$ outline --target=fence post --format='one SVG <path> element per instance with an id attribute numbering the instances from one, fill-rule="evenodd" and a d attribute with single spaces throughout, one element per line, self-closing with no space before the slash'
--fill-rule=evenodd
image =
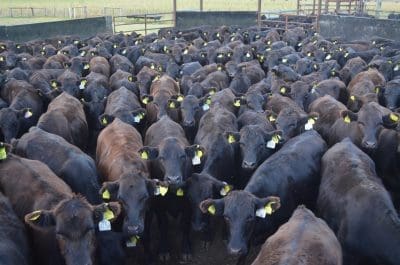
<path id="1" fill-rule="evenodd" d="M 173 19 L 174 27 L 176 27 L 176 17 L 177 5 L 176 0 L 173 0 Z"/>
<path id="2" fill-rule="evenodd" d="M 147 35 L 147 14 L 145 14 L 145 35 Z"/>
<path id="3" fill-rule="evenodd" d="M 87 6 L 84 7 L 85 17 L 86 19 L 88 16 L 87 7 Z"/>
<path id="4" fill-rule="evenodd" d="M 200 0 L 200 10 L 202 13 L 203 9 L 203 0 Z"/>
<path id="5" fill-rule="evenodd" d="M 262 0 L 258 0 L 258 6 L 257 21 L 258 27 L 260 30 L 261 26 L 261 14 L 262 4 Z"/>
<path id="6" fill-rule="evenodd" d="M 297 0 L 297 10 L 296 14 L 299 15 L 300 7 L 300 1 L 302 0 Z"/>

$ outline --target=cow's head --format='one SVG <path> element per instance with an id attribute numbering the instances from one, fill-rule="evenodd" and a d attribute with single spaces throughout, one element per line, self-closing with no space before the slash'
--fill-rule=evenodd
<path id="1" fill-rule="evenodd" d="M 174 137 L 169 137 L 164 139 L 158 147 L 144 146 L 139 152 L 142 158 L 146 160 L 154 160 L 162 174 L 163 180 L 175 185 L 181 185 L 187 177 L 186 174 L 193 165 L 199 165 L 204 159 L 204 155 L 205 151 L 204 148 L 198 145 L 187 146 L 185 147 L 180 140 Z"/>
<path id="2" fill-rule="evenodd" d="M 20 110 L 16 110 L 12 108 L 8 107 L 9 108 L 4 108 L 0 110 L 0 137 L 1 135 L 0 141 L 3 141 L 9 143 L 12 138 L 16 138 L 20 132 L 21 123 L 23 122 L 23 119 L 32 119 L 33 114 L 31 109 L 27 108 Z"/>
<path id="3" fill-rule="evenodd" d="M 125 215 L 123 226 L 124 235 L 129 238 L 133 236 L 141 236 L 144 231 L 144 220 L 146 212 L 149 208 L 149 204 L 152 197 L 159 195 L 165 196 L 164 192 L 168 191 L 168 185 L 157 180 L 148 178 L 148 175 L 139 171 L 135 173 L 132 172 L 121 175 L 117 181 L 108 182 L 104 182 L 100 191 L 102 198 L 107 201 L 119 201 L 124 209 Z"/>
<path id="4" fill-rule="evenodd" d="M 246 191 L 233 191 L 225 197 L 221 199 L 208 199 L 200 203 L 200 209 L 205 213 L 212 215 L 223 216 L 227 225 L 229 233 L 228 250 L 231 254 L 238 255 L 245 255 L 248 251 L 248 246 L 257 218 L 267 218 L 280 207 L 280 198 L 271 196 L 264 198 L 259 198 Z"/>
<path id="5" fill-rule="evenodd" d="M 238 142 L 240 147 L 240 151 L 242 160 L 242 169 L 247 170 L 253 171 L 267 158 L 275 151 L 280 143 L 281 143 L 282 133 L 281 131 L 271 131 L 269 132 L 265 130 L 264 126 L 258 125 L 247 125 L 241 129 L 239 133 L 237 132 L 227 132 L 225 137 L 229 143 L 233 143 Z"/>
<path id="6" fill-rule="evenodd" d="M 73 198 L 62 200 L 53 210 L 38 210 L 28 214 L 25 217 L 25 222 L 35 230 L 43 231 L 54 228 L 59 249 L 67 265 L 78 264 L 84 265 L 93 264 L 93 257 L 96 245 L 95 234 L 95 230 L 99 222 L 103 220 L 114 221 L 120 213 L 120 204 L 113 202 L 108 204 L 104 203 L 100 205 L 94 206 L 90 205 L 83 197 L 75 196 Z"/>
<path id="7" fill-rule="evenodd" d="M 211 198 L 215 199 L 220 198 L 227 195 L 233 188 L 232 186 L 224 182 L 220 181 L 209 175 L 204 173 L 199 174 L 195 173 L 192 176 L 188 178 L 185 184 L 187 195 L 192 207 L 192 229 L 195 231 L 203 231 L 208 228 L 209 220 L 207 215 L 200 210 L 199 206 L 202 201 Z"/>

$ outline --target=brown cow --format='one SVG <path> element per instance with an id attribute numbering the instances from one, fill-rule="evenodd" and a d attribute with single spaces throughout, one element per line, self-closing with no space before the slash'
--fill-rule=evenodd
<path id="1" fill-rule="evenodd" d="M 90 60 L 90 66 L 91 72 L 95 72 L 103 75 L 107 77 L 110 77 L 110 65 L 106 58 L 98 56 L 94 57 Z"/>
<path id="2" fill-rule="evenodd" d="M 143 234 L 144 229 L 144 219 L 148 206 L 149 199 L 158 193 L 157 180 L 153 180 L 149 178 L 149 173 L 146 162 L 140 156 L 138 152 L 143 146 L 142 138 L 138 131 L 133 127 L 123 122 L 116 117 L 113 122 L 106 127 L 100 134 L 97 142 L 96 159 L 99 171 L 104 177 L 105 181 L 100 192 L 104 199 L 119 200 L 123 202 L 124 209 L 127 216 L 124 222 L 123 229 L 125 235 L 130 237 Z"/>
<path id="3" fill-rule="evenodd" d="M 267 239 L 257 257 L 252 265 L 294 264 L 311 265 L 342 265 L 342 252 L 341 247 L 335 235 L 325 222 L 321 219 L 316 217 L 313 213 L 304 206 L 299 206 L 295 211 L 289 221 L 280 227 L 276 233 Z"/>
<path id="4" fill-rule="evenodd" d="M 83 107 L 79 100 L 70 95 L 64 92 L 53 100 L 49 105 L 46 113 L 41 116 L 38 122 L 38 127 L 48 132 L 53 133 L 62 137 L 70 143 L 75 145 L 84 150 L 85 149 L 88 135 L 88 128 Z"/>
<path id="5" fill-rule="evenodd" d="M 93 257 L 95 249 L 95 229 L 99 223 L 99 230 L 111 230 L 110 223 L 120 214 L 120 207 L 118 203 L 101 204 L 93 207 L 83 197 L 74 195 L 69 187 L 44 164 L 38 161 L 25 159 L 8 153 L 8 157 L 0 161 L 0 185 L 5 194 L 9 199 L 19 218 L 24 220 L 33 230 L 34 251 L 37 264 L 63 264 L 63 258 L 66 265 L 84 265 L 93 264 Z"/>

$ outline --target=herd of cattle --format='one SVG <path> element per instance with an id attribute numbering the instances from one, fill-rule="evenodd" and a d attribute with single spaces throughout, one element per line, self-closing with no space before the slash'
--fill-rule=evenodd
<path id="1" fill-rule="evenodd" d="M 295 27 L 284 31 L 268 28 L 200 27 L 188 30 L 162 29 L 158 34 L 140 35 L 106 34 L 84 39 L 69 36 L 22 43 L 0 41 L 0 261 L 1 265 L 46 264 L 55 265 L 124 264 L 127 254 L 142 248 L 143 263 L 168 262 L 173 247 L 169 235 L 172 220 L 179 220 L 180 258 L 183 263 L 192 259 L 191 230 L 200 232 L 205 246 L 209 246 L 215 232 L 215 221 L 223 217 L 228 254 L 238 256 L 238 264 L 244 264 L 250 245 L 265 243 L 253 264 L 307 264 L 318 265 L 359 264 L 400 265 L 400 221 L 397 211 L 400 207 L 400 114 L 396 112 L 400 104 L 400 43 L 381 38 L 349 42 L 339 39 L 327 39 L 311 30 Z"/>

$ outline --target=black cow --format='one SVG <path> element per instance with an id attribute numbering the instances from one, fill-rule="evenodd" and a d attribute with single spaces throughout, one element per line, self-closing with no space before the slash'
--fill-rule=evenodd
<path id="1" fill-rule="evenodd" d="M 264 237 L 274 232 L 283 222 L 287 221 L 297 206 L 303 203 L 312 209 L 318 193 L 320 160 L 327 147 L 324 141 L 316 131 L 309 131 L 289 140 L 279 151 L 269 157 L 254 173 L 244 190 L 233 191 L 224 198 L 216 200 L 205 200 L 199 205 L 203 212 L 207 212 L 212 215 L 224 216 L 229 229 L 229 235 L 228 249 L 230 253 L 241 256 L 240 262 L 248 252 L 248 246 L 251 238 L 259 236 Z M 271 214 L 281 207 L 281 209 L 270 217 L 265 219 L 266 215 Z"/>
<path id="2" fill-rule="evenodd" d="M 344 139 L 326 152 L 322 159 L 321 171 L 322 177 L 317 204 L 321 215 L 335 233 L 343 247 L 344 257 L 344 264 L 398 264 L 400 258 L 399 254 L 400 246 L 398 241 L 400 237 L 400 220 L 389 195 L 376 174 L 374 162 L 348 139 Z"/>

